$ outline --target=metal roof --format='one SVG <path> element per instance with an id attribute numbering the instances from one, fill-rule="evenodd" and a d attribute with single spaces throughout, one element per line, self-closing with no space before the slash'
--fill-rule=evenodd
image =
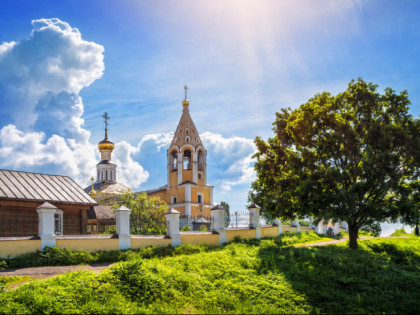
<path id="1" fill-rule="evenodd" d="M 94 219 L 101 220 L 114 220 L 115 222 L 115 214 L 113 210 L 108 206 L 103 206 L 99 205 L 97 206 L 93 206 L 88 210 L 87 215 L 88 219 L 91 220 L 96 220 Z"/>
<path id="2" fill-rule="evenodd" d="M 19 200 L 57 203 L 95 205 L 98 203 L 82 190 L 70 177 L 66 176 L 32 173 L 20 171 L 0 170 L 0 200 Z"/>
<path id="3" fill-rule="evenodd" d="M 133 192 L 130 188 L 120 183 L 105 180 L 100 182 L 96 182 L 93 184 L 93 189 L 97 192 L 95 193 L 101 192 L 105 194 L 118 194 L 129 193 Z M 84 188 L 84 190 L 87 194 L 91 191 L 92 187 L 92 184 Z"/>

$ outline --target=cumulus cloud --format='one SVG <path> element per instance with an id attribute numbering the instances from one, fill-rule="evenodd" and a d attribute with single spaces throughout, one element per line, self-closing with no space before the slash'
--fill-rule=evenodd
<path id="1" fill-rule="evenodd" d="M 210 170 L 213 168 L 218 179 L 216 184 L 216 188 L 226 192 L 231 190 L 233 186 L 251 183 L 255 178 L 255 174 L 254 167 L 255 159 L 252 157 L 256 150 L 253 140 L 241 137 L 232 137 L 226 138 L 219 134 L 209 132 L 205 132 L 201 136 L 202 141 L 208 152 L 208 162 Z"/>
<path id="2" fill-rule="evenodd" d="M 99 156 L 96 147 L 89 142 L 90 132 L 83 128 L 84 121 L 82 117 L 84 109 L 82 99 L 79 94 L 82 89 L 87 87 L 102 76 L 104 69 L 103 46 L 83 39 L 79 30 L 56 18 L 32 20 L 33 30 L 28 37 L 16 42 L 9 42 L 0 44 L 0 117 L 0 121 L 4 126 L 0 131 L 0 147 L 1 167 L 69 175 L 81 184 L 86 184 L 89 177 L 95 174 L 95 166 Z M 148 174 L 132 157 L 133 152 L 126 150 L 126 143 L 116 145 L 116 161 L 119 166 L 118 173 L 125 184 L 136 187 L 147 179 Z"/>

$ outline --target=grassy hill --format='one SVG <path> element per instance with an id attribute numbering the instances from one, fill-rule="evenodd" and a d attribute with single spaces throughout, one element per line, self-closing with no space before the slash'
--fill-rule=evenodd
<path id="1" fill-rule="evenodd" d="M 76 272 L 41 281 L 32 281 L 13 290 L 6 290 L 0 294 L 0 313 L 201 313 L 394 313 L 417 313 L 420 308 L 420 238 L 394 239 L 376 239 L 360 241 L 360 248 L 352 251 L 343 244 L 315 247 L 299 247 L 285 246 L 289 243 L 285 237 L 279 238 L 238 242 L 227 245 L 221 249 L 196 246 L 181 246 L 174 255 L 145 259 L 144 255 L 131 255 L 128 260 L 98 274 L 91 272 Z M 308 238 L 319 237 L 308 234 L 291 242 L 307 242 Z"/>

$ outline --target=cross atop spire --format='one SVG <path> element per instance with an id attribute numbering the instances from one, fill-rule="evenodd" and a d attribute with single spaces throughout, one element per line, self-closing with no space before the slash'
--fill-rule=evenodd
<path id="1" fill-rule="evenodd" d="M 106 111 L 103 116 L 102 114 L 103 119 L 104 117 L 105 127 L 105 139 L 107 139 L 107 131 L 108 121 L 110 118 L 110 117 L 107 113 Z"/>
<path id="2" fill-rule="evenodd" d="M 188 89 L 187 85 L 184 86 L 185 94 L 185 102 L 187 99 L 187 93 Z"/>

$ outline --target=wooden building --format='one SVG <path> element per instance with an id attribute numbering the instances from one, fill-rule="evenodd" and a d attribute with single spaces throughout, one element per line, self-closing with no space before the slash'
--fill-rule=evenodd
<path id="1" fill-rule="evenodd" d="M 97 202 L 93 199 L 79 186 L 68 176 L 63 176 L 33 173 L 18 171 L 0 170 L 0 236 L 29 236 L 38 235 L 38 215 L 36 208 L 46 201 L 55 206 L 59 209 L 55 215 L 55 233 L 68 235 L 87 234 L 87 213 L 90 208 L 97 205 Z"/>

